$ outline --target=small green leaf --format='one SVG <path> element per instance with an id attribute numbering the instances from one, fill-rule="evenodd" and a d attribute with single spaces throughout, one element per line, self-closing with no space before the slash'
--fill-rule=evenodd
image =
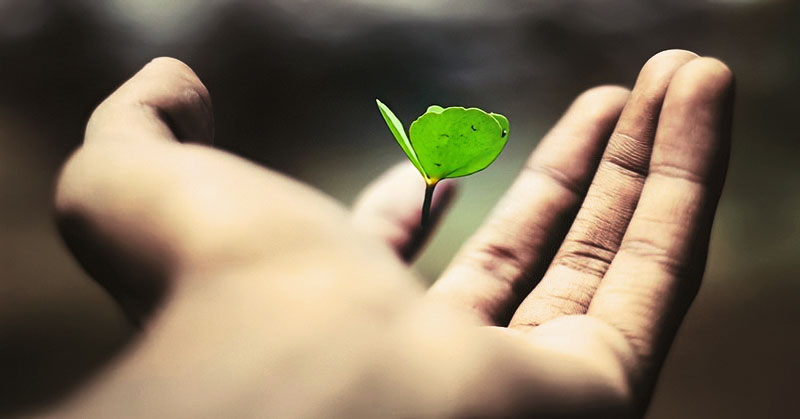
<path id="1" fill-rule="evenodd" d="M 446 108 L 436 105 L 429 106 L 425 113 L 412 123 L 407 137 L 402 124 L 386 105 L 376 99 L 380 111 L 396 140 L 411 161 L 425 179 L 426 186 L 421 216 L 421 225 L 423 229 L 427 228 L 430 220 L 430 209 L 434 189 L 439 181 L 445 178 L 465 176 L 484 169 L 496 159 L 507 143 L 509 135 L 509 120 L 501 114 L 488 113 L 476 108 L 451 107 Z"/>
<path id="2" fill-rule="evenodd" d="M 410 142 L 429 183 L 446 178 L 465 176 L 483 170 L 496 159 L 507 143 L 509 131 L 509 122 L 504 116 L 497 114 L 490 114 L 476 108 L 451 107 L 444 109 L 433 105 L 428 111 L 413 122 L 410 128 Z"/>
<path id="3" fill-rule="evenodd" d="M 422 175 L 427 179 L 428 177 L 423 169 L 415 152 L 405 132 L 403 125 L 390 109 L 384 104 L 380 100 L 376 99 L 376 102 L 383 117 L 394 137 L 409 159 Z"/>

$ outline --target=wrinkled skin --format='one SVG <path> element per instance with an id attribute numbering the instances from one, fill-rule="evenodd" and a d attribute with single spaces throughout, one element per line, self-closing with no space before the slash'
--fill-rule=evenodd
<path id="1" fill-rule="evenodd" d="M 211 147 L 213 124 L 209 93 L 188 66 L 167 57 L 153 60 L 98 107 L 88 124 L 84 143 L 65 165 L 56 187 L 55 208 L 61 233 L 77 258 L 142 330 L 136 341 L 95 379 L 66 402 L 43 415 L 66 417 L 636 417 L 644 414 L 660 368 L 676 330 L 700 284 L 713 217 L 723 183 L 729 147 L 733 75 L 720 61 L 673 49 L 656 55 L 645 64 L 632 91 L 616 86 L 596 87 L 579 96 L 541 143 L 497 207 L 429 291 L 424 288 L 406 265 L 429 233 L 418 227 L 422 183 L 411 164 L 400 165 L 370 185 L 350 211 L 320 193 L 277 173 Z M 455 188 L 445 181 L 434 200 L 433 219 L 440 217 Z"/>

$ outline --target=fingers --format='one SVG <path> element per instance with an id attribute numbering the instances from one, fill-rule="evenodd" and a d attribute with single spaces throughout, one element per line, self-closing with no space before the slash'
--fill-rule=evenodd
<path id="1" fill-rule="evenodd" d="M 583 204 L 563 243 L 542 280 L 520 306 L 511 323 L 517 326 L 536 325 L 562 315 L 585 313 L 597 286 L 615 255 L 638 201 L 647 172 L 659 113 L 670 81 L 677 70 L 684 64 L 697 57 L 694 53 L 681 50 L 669 50 L 656 55 L 644 65 L 607 146 Z"/>
<path id="2" fill-rule="evenodd" d="M 358 198 L 353 208 L 352 219 L 356 228 L 369 234 L 388 244 L 404 261 L 410 262 L 424 244 L 457 192 L 453 181 L 441 181 L 436 188 L 431 207 L 431 224 L 423 230 L 420 221 L 425 185 L 418 171 L 408 161 L 395 166 L 369 185 Z"/>
<path id="3" fill-rule="evenodd" d="M 678 325 L 697 291 L 703 271 L 712 221 L 725 176 L 730 144 L 730 130 L 733 95 L 733 79 L 731 71 L 720 61 L 710 58 L 699 58 L 683 66 L 675 75 L 667 93 L 660 119 L 649 172 L 640 200 L 619 250 L 587 312 L 613 325 L 625 335 L 641 361 L 643 370 L 653 372 L 660 364 Z"/>
<path id="4" fill-rule="evenodd" d="M 544 272 L 583 198 L 608 137 L 628 96 L 628 90 L 618 87 L 599 87 L 582 94 L 540 144 L 530 158 L 526 166 L 484 225 L 459 252 L 454 261 L 431 290 L 428 297 L 435 303 L 446 304 L 472 315 L 485 324 L 506 325 L 514 309 L 535 284 L 535 280 Z"/>
<path id="5" fill-rule="evenodd" d="M 214 124 L 210 98 L 208 91 L 192 70 L 183 63 L 174 58 L 155 58 L 99 105 L 88 122 L 85 138 L 86 144 L 101 141 L 141 141 L 170 139 L 186 142 L 212 143 L 214 133 Z"/>

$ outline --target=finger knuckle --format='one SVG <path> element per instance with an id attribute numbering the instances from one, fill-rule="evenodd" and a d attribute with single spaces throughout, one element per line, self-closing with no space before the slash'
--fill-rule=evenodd
<path id="1" fill-rule="evenodd" d="M 597 285 L 594 283 L 578 282 L 567 290 L 561 289 L 557 291 L 545 289 L 541 296 L 543 300 L 559 314 L 581 314 L 586 312 L 590 304 Z"/>
<path id="2" fill-rule="evenodd" d="M 672 251 L 662 244 L 658 243 L 653 239 L 645 237 L 632 237 L 624 240 L 620 247 L 620 252 L 625 252 L 646 260 L 657 265 L 668 274 L 675 276 L 682 276 L 687 273 L 688 266 L 684 258 Z"/>
<path id="3" fill-rule="evenodd" d="M 512 247 L 492 242 L 494 243 L 486 243 L 476 247 L 466 255 L 466 259 L 479 270 L 487 274 L 491 277 L 514 288 L 517 281 L 526 269 L 526 267 L 517 250 Z"/>
<path id="4" fill-rule="evenodd" d="M 534 160 L 523 168 L 523 173 L 533 175 L 540 175 L 554 183 L 575 196 L 581 197 L 585 195 L 588 187 L 587 182 L 583 182 L 574 175 L 567 172 L 564 168 Z"/>
<path id="5" fill-rule="evenodd" d="M 601 161 L 602 164 L 620 174 L 633 178 L 642 183 L 648 174 L 648 165 L 650 157 L 650 151 L 651 147 L 650 143 L 643 139 L 629 135 L 620 131 L 615 131 L 612 135 L 610 139 L 608 148 Z"/>
<path id="6" fill-rule="evenodd" d="M 584 273 L 599 277 L 604 276 L 616 253 L 614 247 L 607 243 L 592 239 L 573 239 L 571 240 L 566 240 L 554 261 L 554 264 L 561 265 L 575 270 Z"/>

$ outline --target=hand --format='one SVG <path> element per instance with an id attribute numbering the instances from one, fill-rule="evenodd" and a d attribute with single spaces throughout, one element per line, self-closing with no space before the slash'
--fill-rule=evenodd
<path id="1" fill-rule="evenodd" d="M 410 259 L 430 232 L 418 229 L 421 181 L 410 166 L 400 166 L 370 185 L 351 213 L 308 187 L 209 146 L 214 132 L 208 92 L 188 67 L 172 59 L 155 59 L 99 106 L 87 126 L 85 143 L 66 164 L 56 188 L 56 213 L 64 239 L 90 274 L 110 291 L 127 315 L 143 328 L 138 340 L 86 388 L 52 413 L 61 417 L 274 417 L 611 416 L 642 415 L 671 339 L 700 283 L 711 224 L 724 177 L 729 143 L 732 75 L 721 62 L 684 51 L 666 51 L 647 61 L 632 92 L 616 87 L 595 88 L 579 97 L 540 145 L 488 221 L 466 245 L 428 293 L 403 263 Z M 434 217 L 440 216 L 454 189 L 443 184 L 434 203 Z"/>

